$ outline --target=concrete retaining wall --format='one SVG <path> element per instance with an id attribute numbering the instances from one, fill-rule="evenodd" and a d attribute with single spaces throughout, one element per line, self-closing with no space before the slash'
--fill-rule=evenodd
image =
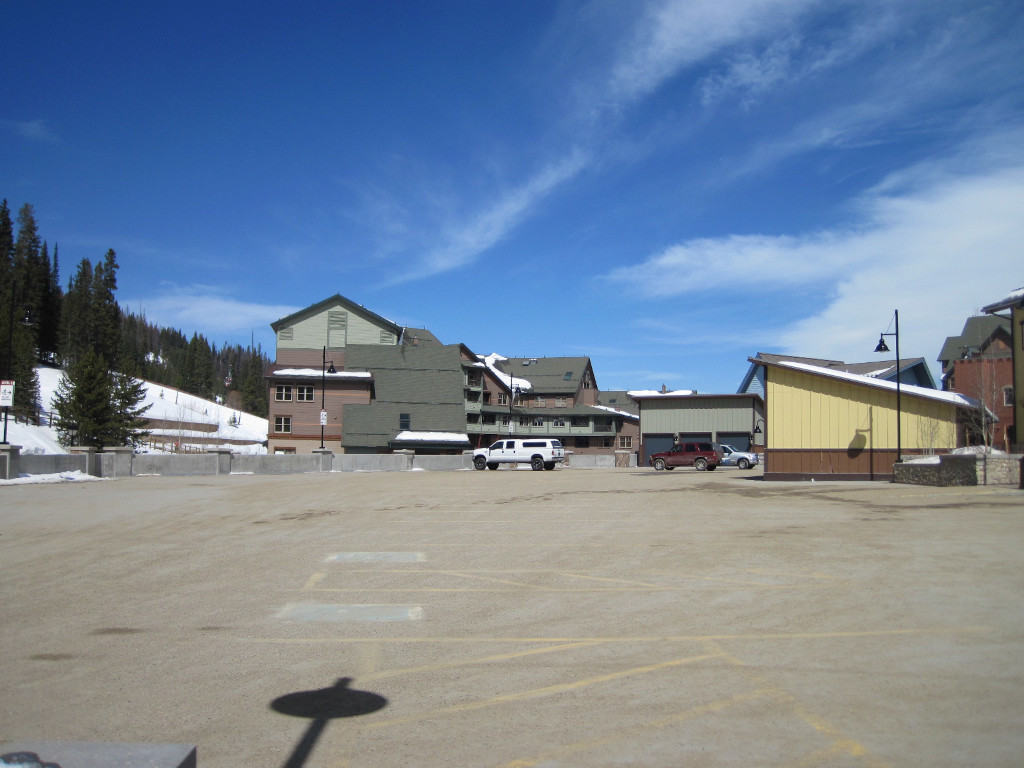
<path id="1" fill-rule="evenodd" d="M 52 474 L 77 471 L 87 473 L 87 456 L 79 454 L 26 454 L 19 457 L 19 473 L 32 475 L 39 474 Z"/>
<path id="2" fill-rule="evenodd" d="M 293 474 L 327 472 L 387 472 L 416 470 L 435 471 L 473 470 L 471 450 L 458 455 L 418 455 L 404 450 L 389 454 L 333 454 L 330 450 L 316 451 L 311 455 L 285 454 L 265 455 L 235 454 L 225 448 L 199 454 L 136 454 L 129 448 L 114 448 L 99 452 L 91 448 L 74 449 L 72 454 L 20 455 L 20 446 L 10 446 L 8 450 L 0 451 L 0 479 L 16 478 L 21 474 L 49 474 L 77 470 L 100 477 L 111 478 L 145 475 L 186 476 L 237 474 Z M 613 468 L 625 464 L 614 455 L 569 454 L 564 466 L 580 469 Z M 635 466 L 635 455 L 630 455 L 629 466 Z"/>

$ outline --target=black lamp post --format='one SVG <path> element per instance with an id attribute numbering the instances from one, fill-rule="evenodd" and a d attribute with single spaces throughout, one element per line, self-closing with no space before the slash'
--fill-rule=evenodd
<path id="1" fill-rule="evenodd" d="M 332 361 L 328 370 L 327 366 L 326 351 L 326 345 L 323 349 L 322 374 L 322 406 L 320 419 L 321 425 L 321 441 L 320 448 L 322 451 L 325 447 L 324 440 L 324 433 L 326 422 L 326 417 L 325 398 L 326 392 L 325 388 L 326 378 L 326 373 L 334 374 L 337 372 Z"/>
<path id="2" fill-rule="evenodd" d="M 896 385 L 897 427 L 897 454 L 896 463 L 900 463 L 902 454 L 901 443 L 901 383 L 900 379 L 901 371 L 901 367 L 899 345 L 899 332 L 898 309 L 894 311 L 895 332 L 891 333 L 881 333 L 879 341 L 874 351 L 878 353 L 883 353 L 891 351 L 885 342 L 885 336 L 894 336 L 896 348 Z"/>

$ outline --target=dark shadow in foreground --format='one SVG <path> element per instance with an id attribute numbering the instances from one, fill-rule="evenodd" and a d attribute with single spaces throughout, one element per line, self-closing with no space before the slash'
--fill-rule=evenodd
<path id="1" fill-rule="evenodd" d="M 380 710 L 388 704 L 386 698 L 372 692 L 348 689 L 351 678 L 338 678 L 334 685 L 328 688 L 290 693 L 277 698 L 270 705 L 273 710 L 285 715 L 311 719 L 311 723 L 282 768 L 302 768 L 329 720 L 364 715 Z"/>

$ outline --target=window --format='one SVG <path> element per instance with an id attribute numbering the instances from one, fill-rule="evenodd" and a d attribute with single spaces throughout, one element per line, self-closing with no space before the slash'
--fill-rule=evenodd
<path id="1" fill-rule="evenodd" d="M 291 433 L 291 416 L 277 416 L 275 419 L 275 432 L 280 433 Z"/>
<path id="2" fill-rule="evenodd" d="M 546 407 L 546 402 L 547 400 L 545 396 L 537 396 L 535 399 L 535 405 L 538 407 Z"/>
<path id="3" fill-rule="evenodd" d="M 632 449 L 632 436 L 620 436 L 618 440 L 618 447 L 621 449 Z"/>
<path id="4" fill-rule="evenodd" d="M 519 426 L 530 426 L 531 417 L 523 415 L 519 417 Z"/>
<path id="5" fill-rule="evenodd" d="M 400 413 L 399 426 L 400 430 L 406 431 L 411 429 L 411 414 L 407 413 Z"/>
<path id="6" fill-rule="evenodd" d="M 605 437 L 601 438 L 602 442 L 602 447 L 607 448 L 613 448 L 615 440 L 613 437 Z"/>
<path id="7" fill-rule="evenodd" d="M 576 437 L 575 440 L 575 447 L 580 448 L 589 448 L 590 444 L 590 439 L 587 437 Z"/>
<path id="8" fill-rule="evenodd" d="M 1012 386 L 1008 386 L 1003 388 L 1003 405 L 1011 408 L 1014 404 L 1014 391 Z"/>
<path id="9" fill-rule="evenodd" d="M 480 422 L 479 414 L 475 413 L 468 413 L 467 416 L 467 422 L 471 424 L 476 424 Z"/>
<path id="10" fill-rule="evenodd" d="M 501 425 L 506 427 L 510 425 L 511 419 L 511 417 L 507 415 L 503 415 L 501 418 Z"/>
<path id="11" fill-rule="evenodd" d="M 277 385 L 276 388 L 275 401 L 291 401 L 293 396 L 292 391 L 292 385 Z"/>
<path id="12" fill-rule="evenodd" d="M 534 416 L 532 420 L 532 424 L 531 425 L 536 427 L 540 427 L 544 426 L 544 421 L 543 416 Z"/>
<path id="13" fill-rule="evenodd" d="M 555 407 L 566 407 L 567 403 L 566 397 L 555 397 Z"/>
<path id="14" fill-rule="evenodd" d="M 573 371 L 569 371 L 565 373 L 564 377 L 563 377 L 565 381 L 571 381 L 573 376 Z"/>
<path id="15" fill-rule="evenodd" d="M 576 427 L 590 427 L 590 421 L 589 417 L 581 416 L 573 416 L 571 419 L 571 426 Z"/>
<path id="16" fill-rule="evenodd" d="M 298 385 L 296 388 L 296 400 L 300 402 L 314 402 L 314 387 L 310 385 Z"/>
<path id="17" fill-rule="evenodd" d="M 509 397 L 508 393 L 499 392 L 497 396 L 497 405 L 509 405 Z"/>
<path id="18" fill-rule="evenodd" d="M 487 425 L 494 425 L 496 422 L 496 418 L 494 414 L 483 414 L 482 424 Z"/>
<path id="19" fill-rule="evenodd" d="M 561 417 L 554 417 L 552 425 L 554 427 L 565 427 L 566 425 L 565 419 Z"/>

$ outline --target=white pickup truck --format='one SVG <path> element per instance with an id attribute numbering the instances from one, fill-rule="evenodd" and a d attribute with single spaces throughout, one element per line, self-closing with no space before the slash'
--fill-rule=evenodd
<path id="1" fill-rule="evenodd" d="M 564 462 L 564 448 L 558 439 L 536 438 L 534 439 L 503 439 L 495 442 L 487 448 L 474 450 L 473 463 L 476 470 L 488 469 L 495 470 L 501 463 L 529 463 L 532 470 L 553 470 L 557 463 Z"/>

